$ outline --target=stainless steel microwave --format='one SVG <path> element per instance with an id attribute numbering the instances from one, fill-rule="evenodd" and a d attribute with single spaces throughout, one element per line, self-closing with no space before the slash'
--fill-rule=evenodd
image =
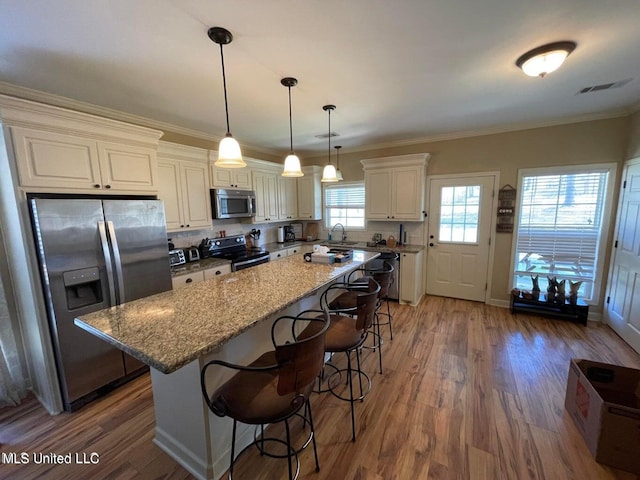
<path id="1" fill-rule="evenodd" d="M 215 219 L 244 218 L 255 216 L 256 204 L 256 197 L 254 191 L 242 190 L 216 189 L 211 189 L 211 202 L 213 217 Z"/>

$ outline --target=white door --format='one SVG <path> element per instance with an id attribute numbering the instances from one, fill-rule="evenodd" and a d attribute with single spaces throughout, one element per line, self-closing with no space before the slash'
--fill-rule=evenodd
<path id="1" fill-rule="evenodd" d="M 621 189 L 618 211 L 618 223 L 616 231 L 615 240 L 617 247 L 613 249 L 604 315 L 607 323 L 628 343 L 640 353 L 640 158 L 626 163 L 623 175 L 623 189 Z"/>
<path id="2" fill-rule="evenodd" d="M 487 291 L 494 189 L 496 180 L 494 175 L 464 176 L 434 177 L 430 179 L 428 223 L 429 227 L 427 249 L 427 294 L 479 301 L 485 301 Z"/>

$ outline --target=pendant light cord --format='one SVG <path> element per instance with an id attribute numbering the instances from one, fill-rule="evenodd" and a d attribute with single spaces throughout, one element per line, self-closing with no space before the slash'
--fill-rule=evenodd
<path id="1" fill-rule="evenodd" d="M 330 154 L 331 150 L 331 123 L 330 119 L 331 113 L 331 109 L 328 109 L 328 161 L 330 166 L 331 164 L 331 158 Z"/>
<path id="2" fill-rule="evenodd" d="M 227 132 L 227 136 L 230 136 L 229 118 L 228 105 L 227 93 L 226 82 L 225 68 L 223 50 L 223 46 L 224 45 L 220 44 L 220 49 L 222 68 L 223 86 L 224 92 L 225 106 L 226 120 Z"/>
<path id="3" fill-rule="evenodd" d="M 293 148 L 292 135 L 292 115 L 291 94 L 291 88 L 289 85 L 288 89 L 289 101 L 289 113 L 290 133 L 290 154 L 294 154 Z"/>

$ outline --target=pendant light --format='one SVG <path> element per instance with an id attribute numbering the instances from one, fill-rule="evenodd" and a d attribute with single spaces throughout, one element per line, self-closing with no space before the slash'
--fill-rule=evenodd
<path id="1" fill-rule="evenodd" d="M 247 166 L 243 160 L 239 143 L 233 138 L 230 131 L 225 69 L 224 65 L 223 46 L 231 43 L 233 36 L 229 31 L 221 27 L 213 27 L 208 30 L 208 37 L 214 42 L 220 45 L 220 49 L 224 94 L 227 131 L 225 137 L 220 141 L 218 151 L 218 158 L 214 166 L 228 168 L 241 168 Z"/>
<path id="2" fill-rule="evenodd" d="M 305 176 L 301 170 L 300 160 L 295 154 L 293 149 L 292 132 L 292 119 L 291 96 L 291 87 L 296 86 L 298 82 L 294 77 L 286 77 L 281 80 L 281 84 L 288 88 L 289 106 L 289 116 L 290 138 L 290 153 L 285 159 L 284 168 L 281 175 L 284 177 L 300 177 Z"/>
<path id="3" fill-rule="evenodd" d="M 343 181 L 344 179 L 339 167 L 339 150 L 343 147 L 339 146 L 335 146 L 336 152 L 337 163 L 336 166 L 336 176 L 338 179 L 338 181 Z"/>
<path id="4" fill-rule="evenodd" d="M 324 167 L 323 174 L 321 181 L 326 183 L 331 182 L 337 182 L 339 181 L 336 175 L 336 171 L 335 167 L 331 163 L 331 124 L 330 119 L 331 111 L 335 109 L 335 105 L 323 105 L 323 110 L 328 112 L 328 116 L 329 120 L 328 123 L 329 127 L 328 134 L 328 164 Z"/>

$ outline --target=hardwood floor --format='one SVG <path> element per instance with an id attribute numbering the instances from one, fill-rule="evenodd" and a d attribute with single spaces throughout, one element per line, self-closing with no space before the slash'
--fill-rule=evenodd
<path id="1" fill-rule="evenodd" d="M 312 400 L 321 468 L 316 474 L 311 447 L 301 453 L 301 479 L 338 479 L 519 479 L 632 479 L 636 476 L 596 463 L 563 407 L 569 361 L 573 356 L 640 368 L 640 357 L 606 326 L 588 324 L 588 328 L 568 322 L 522 314 L 512 315 L 510 311 L 477 303 L 429 296 L 416 308 L 394 304 L 394 339 L 383 344 L 384 375 L 377 373 L 377 352 L 363 351 L 363 368 L 371 377 L 374 387 L 362 403 L 356 403 L 357 441 L 352 444 L 349 405 L 328 394 L 314 395 Z M 188 479 L 192 477 L 152 443 L 154 425 L 153 402 L 149 379 L 148 374 L 74 413 L 51 417 L 32 399 L 15 408 L 0 409 L 0 452 L 76 454 L 98 453 L 98 464 L 70 465 L 0 464 L 0 479 L 62 478 L 69 479 Z M 287 478 L 286 461 L 260 457 L 252 448 L 239 460 L 235 478 L 256 479 Z M 299 438 L 308 432 L 293 428 Z"/>

